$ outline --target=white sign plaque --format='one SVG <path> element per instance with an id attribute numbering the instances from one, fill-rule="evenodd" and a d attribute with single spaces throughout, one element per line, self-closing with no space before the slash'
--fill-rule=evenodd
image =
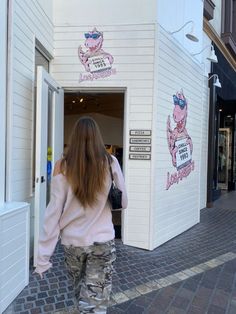
<path id="1" fill-rule="evenodd" d="M 189 144 L 187 143 L 186 142 L 187 138 L 183 138 L 183 139 L 178 140 L 175 142 L 175 146 L 179 149 L 178 150 L 176 154 L 176 166 L 178 170 L 185 166 L 189 163 L 191 162 L 192 157 Z"/>
<path id="2" fill-rule="evenodd" d="M 149 138 L 130 138 L 130 144 L 151 144 L 151 139 Z"/>
<path id="3" fill-rule="evenodd" d="M 151 152 L 151 146 L 130 146 L 130 151 L 133 152 Z"/>
<path id="4" fill-rule="evenodd" d="M 130 135 L 133 136 L 151 136 L 151 130 L 130 130 Z"/>
<path id="5" fill-rule="evenodd" d="M 129 159 L 138 160 L 150 160 L 151 158 L 151 154 L 129 154 Z"/>
<path id="6" fill-rule="evenodd" d="M 103 56 L 95 56 L 97 57 L 92 57 L 88 58 L 90 71 L 93 73 L 94 72 L 103 71 L 111 68 L 111 65 L 108 58 L 104 58 Z"/>

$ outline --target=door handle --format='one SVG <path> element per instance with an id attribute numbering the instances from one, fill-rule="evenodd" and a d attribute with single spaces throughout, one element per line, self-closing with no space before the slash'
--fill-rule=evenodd
<path id="1" fill-rule="evenodd" d="M 45 182 L 46 181 L 44 176 L 41 176 L 41 183 Z M 39 178 L 37 176 L 36 181 L 37 184 L 39 182 Z"/>
<path id="2" fill-rule="evenodd" d="M 45 176 L 41 176 L 41 183 L 45 182 L 46 181 L 44 177 Z"/>

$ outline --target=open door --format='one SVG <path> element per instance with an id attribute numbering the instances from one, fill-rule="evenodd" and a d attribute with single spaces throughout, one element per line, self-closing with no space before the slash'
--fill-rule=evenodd
<path id="1" fill-rule="evenodd" d="M 38 241 L 41 230 L 44 217 L 44 213 L 47 205 L 48 199 L 51 174 L 55 161 L 61 158 L 63 152 L 64 116 L 64 91 L 43 68 L 42 66 L 38 66 L 37 70 L 36 121 L 36 149 L 35 190 L 35 211 L 34 234 L 34 265 L 36 264 L 36 260 L 38 248 Z"/>

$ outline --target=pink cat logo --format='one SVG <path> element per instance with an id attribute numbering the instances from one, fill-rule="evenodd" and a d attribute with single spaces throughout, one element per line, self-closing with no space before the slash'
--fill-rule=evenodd
<path id="1" fill-rule="evenodd" d="M 106 70 L 111 69 L 113 61 L 114 61 L 113 57 L 108 53 L 107 53 L 102 49 L 103 41 L 103 33 L 98 31 L 95 27 L 93 30 L 84 34 L 85 38 L 85 44 L 84 44 L 87 49 L 86 51 L 83 51 L 82 46 L 79 46 L 78 51 L 78 55 L 81 62 L 84 66 L 86 71 L 92 73 Z"/>
<path id="2" fill-rule="evenodd" d="M 169 151 L 172 158 L 172 163 L 175 168 L 179 171 L 170 175 L 170 173 L 167 174 L 167 189 L 173 184 L 178 182 L 184 177 L 188 176 L 190 172 L 194 170 L 194 163 L 192 160 L 193 145 L 191 137 L 190 137 L 186 128 L 188 108 L 188 104 L 186 99 L 182 91 L 176 93 L 173 97 L 174 106 L 173 113 L 173 119 L 176 125 L 172 131 L 170 116 L 168 116 L 167 123 L 167 138 Z"/>
<path id="3" fill-rule="evenodd" d="M 177 169 L 181 168 L 185 165 L 191 161 L 193 146 L 191 138 L 188 134 L 186 127 L 187 116 L 187 112 L 188 106 L 187 101 L 182 91 L 176 93 L 173 97 L 174 106 L 173 115 L 174 122 L 176 123 L 176 127 L 172 130 L 171 127 L 170 116 L 168 116 L 167 123 L 167 137 L 169 150 L 172 157 L 173 166 L 177 167 Z M 179 160 L 177 160 L 177 153 L 179 153 Z M 182 148 L 182 150 L 179 149 Z"/>

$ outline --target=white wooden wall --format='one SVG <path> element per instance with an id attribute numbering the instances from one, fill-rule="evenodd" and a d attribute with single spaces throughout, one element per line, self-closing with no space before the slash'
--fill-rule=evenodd
<path id="1" fill-rule="evenodd" d="M 155 158 L 154 163 L 155 183 L 153 186 L 153 233 L 153 247 L 158 246 L 189 228 L 199 221 L 201 156 L 202 136 L 202 120 L 206 110 L 203 113 L 203 102 L 204 78 L 202 69 L 200 65 L 193 61 L 189 54 L 181 47 L 173 37 L 168 35 L 160 26 L 158 36 L 158 53 L 157 94 L 155 98 L 156 106 L 154 135 L 155 145 Z M 193 142 L 193 159 L 195 163 L 195 170 L 177 184 L 173 185 L 166 191 L 167 172 L 174 173 L 178 170 L 172 166 L 172 162 L 168 147 L 166 130 L 167 126 L 167 118 L 170 114 L 172 129 L 176 126 L 172 118 L 174 105 L 172 96 L 182 88 L 188 101 L 188 112 L 186 128 Z"/>
<path id="2" fill-rule="evenodd" d="M 65 88 L 89 88 L 114 89 L 121 88 L 126 91 L 124 131 L 125 136 L 124 141 L 124 156 L 126 160 L 124 164 L 125 174 L 129 196 L 129 206 L 128 210 L 124 212 L 124 243 L 144 248 L 149 248 L 149 237 L 150 227 L 149 223 L 150 207 L 150 165 L 150 161 L 142 161 L 128 160 L 128 139 L 129 129 L 151 129 L 152 123 L 153 85 L 154 61 L 154 48 L 155 28 L 154 24 L 116 25 L 86 25 L 73 24 L 67 25 L 56 24 L 55 29 L 54 41 L 55 49 L 54 53 L 55 58 L 52 64 L 52 76 Z M 78 58 L 77 52 L 78 46 L 84 44 L 84 33 L 93 29 L 96 26 L 98 30 L 103 32 L 104 38 L 103 49 L 114 57 L 114 63 L 112 67 L 116 69 L 117 74 L 104 79 L 88 82 L 79 83 L 79 75 L 84 69 Z"/>
<path id="3" fill-rule="evenodd" d="M 8 84 L 9 90 L 7 100 L 7 125 L 7 180 L 6 184 L 7 192 L 7 201 L 26 201 L 31 203 L 31 221 L 32 225 L 31 232 L 33 231 L 33 207 L 34 203 L 32 187 L 32 161 L 33 127 L 34 103 L 33 95 L 34 91 L 35 63 L 34 57 L 35 53 L 35 39 L 36 37 L 51 54 L 53 53 L 53 36 L 52 11 L 44 11 L 47 9 L 40 6 L 41 2 L 37 0 L 12 0 L 10 12 L 11 24 L 10 35 L 11 37 L 10 46 L 8 50 L 9 56 L 9 69 Z"/>
<path id="4" fill-rule="evenodd" d="M 0 127 L 0 181 L 0 207 L 4 203 L 5 199 L 5 155 L 6 121 L 6 67 L 7 57 L 6 59 L 7 47 L 7 0 L 0 0 L 0 27 L 1 31 L 0 42 L 0 106 L 1 110 Z"/>
<path id="5" fill-rule="evenodd" d="M 12 202 L 0 207 L 0 312 L 1 314 L 28 283 L 29 281 L 29 204 L 23 203 Z"/>
<path id="6" fill-rule="evenodd" d="M 51 54 L 53 51 L 53 25 L 49 18 L 41 7 L 39 1 L 35 0 L 12 0 L 12 35 L 10 61 L 10 70 L 11 72 L 9 84 L 8 115 L 8 163 L 7 167 L 8 171 L 7 180 L 7 200 L 27 200 L 32 195 L 32 179 L 31 175 L 32 159 L 33 119 L 34 58 L 35 42 L 35 36 Z"/>

